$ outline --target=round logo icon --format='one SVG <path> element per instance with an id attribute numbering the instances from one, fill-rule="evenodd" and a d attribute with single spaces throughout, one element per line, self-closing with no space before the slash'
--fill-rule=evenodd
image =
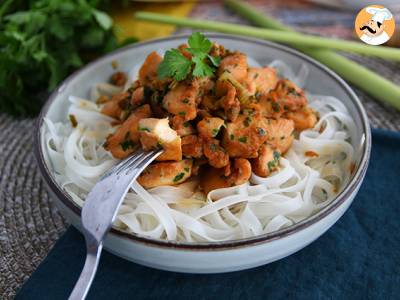
<path id="1" fill-rule="evenodd" d="M 383 6 L 379 5 L 371 5 L 362 9 L 358 14 L 355 21 L 355 30 L 359 38 L 364 42 L 370 45 L 380 45 L 386 43 L 392 36 L 395 30 L 395 21 L 392 13 L 388 9 Z"/>

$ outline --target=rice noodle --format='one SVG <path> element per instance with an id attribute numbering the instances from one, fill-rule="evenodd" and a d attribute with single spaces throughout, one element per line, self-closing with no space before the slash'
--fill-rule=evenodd
<path id="1" fill-rule="evenodd" d="M 127 195 L 118 213 L 114 226 L 124 231 L 156 239 L 163 239 L 190 242 L 214 242 L 249 237 L 275 231 L 305 219 L 328 204 L 348 181 L 355 153 L 353 145 L 358 139 L 355 124 L 345 106 L 337 99 L 331 96 L 316 95 L 308 94 L 309 105 L 320 114 L 320 119 L 314 128 L 301 132 L 286 155 L 280 159 L 280 168 L 265 179 L 253 173 L 249 182 L 240 186 L 213 190 L 207 196 L 195 191 L 198 182 L 192 180 L 177 186 L 164 186 L 146 190 L 135 181 L 132 185 L 132 189 Z M 45 118 L 46 129 L 44 134 L 45 146 L 56 180 L 78 205 L 82 206 L 86 196 L 101 175 L 118 162 L 102 146 L 106 136 L 115 130 L 111 125 L 112 119 L 100 113 L 100 107 L 93 102 L 101 95 L 111 96 L 121 91 L 121 88 L 105 83 L 98 83 L 91 90 L 90 101 L 74 96 L 69 96 L 70 106 L 68 112 L 76 117 L 79 126 L 73 129 L 69 123 L 55 123 Z M 305 84 L 309 70 L 303 65 L 296 74 L 283 61 L 273 61 L 270 66 L 277 68 L 279 74 L 293 81 L 302 88 Z M 138 69 L 137 65 L 129 74 L 129 83 L 134 80 Z M 309 157 L 305 154 L 308 150 L 318 153 L 318 157 Z"/>

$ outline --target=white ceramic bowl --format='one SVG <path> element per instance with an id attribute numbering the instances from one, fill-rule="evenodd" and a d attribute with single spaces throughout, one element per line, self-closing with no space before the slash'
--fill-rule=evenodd
<path id="1" fill-rule="evenodd" d="M 333 225 L 349 207 L 358 191 L 366 172 L 369 159 L 371 143 L 371 135 L 366 113 L 356 95 L 344 81 L 329 69 L 301 53 L 277 44 L 259 40 L 219 34 L 209 34 L 208 37 L 230 49 L 234 49 L 245 52 L 262 64 L 266 64 L 274 59 L 280 59 L 292 66 L 295 71 L 304 63 L 311 70 L 305 89 L 316 94 L 328 94 L 341 99 L 353 117 L 358 129 L 359 145 L 355 145 L 357 149 L 361 149 L 357 158 L 355 171 L 349 183 L 330 204 L 314 215 L 303 221 L 284 229 L 267 234 L 245 239 L 214 243 L 199 243 L 195 244 L 156 240 L 125 233 L 112 228 L 105 241 L 105 248 L 116 255 L 143 265 L 165 270 L 194 273 L 215 273 L 246 269 L 269 263 L 287 256 L 301 249 L 315 240 Z M 188 35 L 182 35 L 140 43 L 118 50 L 89 64 L 66 79 L 50 97 L 43 109 L 38 120 L 35 151 L 41 172 L 59 209 L 74 226 L 80 229 L 80 209 L 66 192 L 59 187 L 52 174 L 52 169 L 44 150 L 44 129 L 43 118 L 47 117 L 53 121 L 65 121 L 68 104 L 67 97 L 72 94 L 78 96 L 87 97 L 91 84 L 106 81 L 113 71 L 111 62 L 115 60 L 128 71 L 133 66 L 141 63 L 152 50 L 164 50 L 176 47 L 187 40 Z"/>

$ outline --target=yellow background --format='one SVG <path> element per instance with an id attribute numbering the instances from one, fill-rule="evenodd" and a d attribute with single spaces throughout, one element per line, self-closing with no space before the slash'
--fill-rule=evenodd
<path id="1" fill-rule="evenodd" d="M 185 16 L 189 14 L 196 1 L 175 3 L 147 3 L 129 2 L 123 6 L 117 3 L 120 1 L 115 1 L 110 14 L 114 21 L 116 35 L 119 41 L 122 41 L 127 38 L 132 37 L 136 38 L 141 41 L 144 40 L 168 36 L 174 32 L 176 26 L 166 25 L 148 22 L 136 20 L 134 18 L 134 13 L 138 11 L 142 11 L 160 13 L 173 16 Z"/>

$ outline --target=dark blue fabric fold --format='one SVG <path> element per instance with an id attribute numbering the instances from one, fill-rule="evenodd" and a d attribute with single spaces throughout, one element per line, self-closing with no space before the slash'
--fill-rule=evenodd
<path id="1" fill-rule="evenodd" d="M 121 259 L 107 252 L 103 253 L 98 272 L 87 299 L 277 299 L 399 299 L 400 291 L 400 134 L 392 132 L 374 130 L 371 161 L 365 180 L 353 204 L 341 219 L 324 235 L 306 248 L 289 257 L 262 267 L 244 271 L 212 275 L 192 275 L 160 271 L 144 267 Z M 84 240 L 78 231 L 70 227 L 56 244 L 47 257 L 20 290 L 16 299 L 66 299 L 71 291 L 83 265 L 85 253 Z"/>

